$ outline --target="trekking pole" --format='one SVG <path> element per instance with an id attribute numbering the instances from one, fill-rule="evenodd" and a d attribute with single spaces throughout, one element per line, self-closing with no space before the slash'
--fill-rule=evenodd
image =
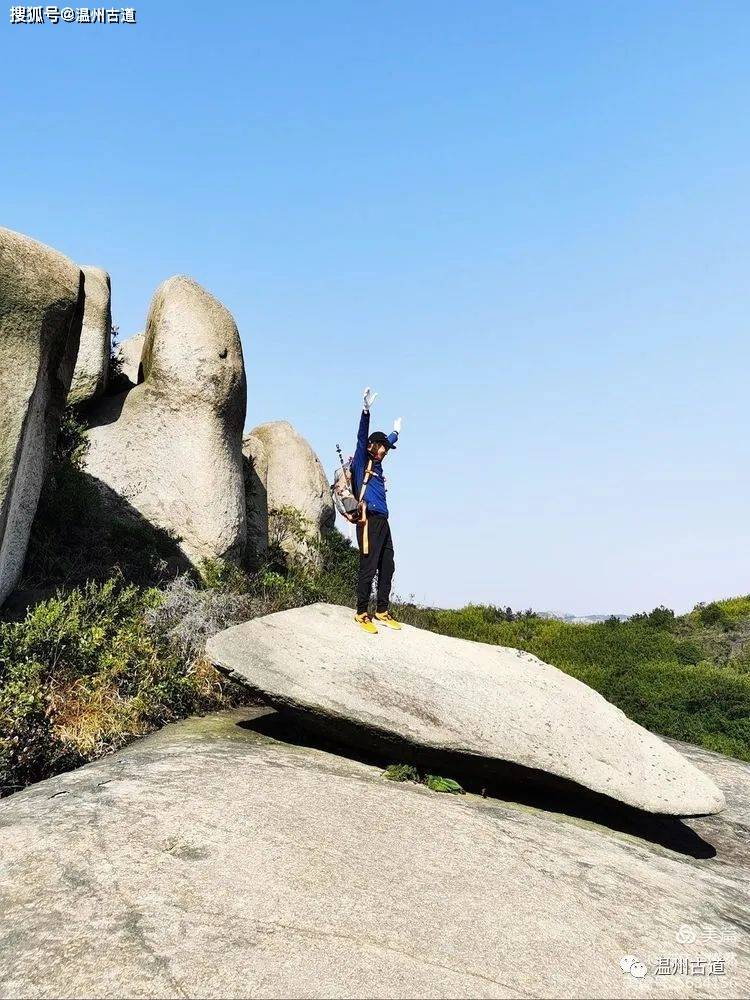
<path id="1" fill-rule="evenodd" d="M 347 474 L 342 452 L 339 444 L 337 443 L 336 448 L 339 458 L 342 470 L 344 473 L 346 481 L 351 485 L 350 477 Z"/>
<path id="2" fill-rule="evenodd" d="M 352 491 L 353 485 L 351 475 L 351 469 L 348 474 L 344 461 L 342 452 L 339 443 L 336 447 L 345 481 L 349 488 L 352 499 L 351 501 L 354 505 L 354 510 L 358 509 L 358 505 Z M 350 517 L 352 511 L 349 511 L 345 516 L 350 528 L 348 537 L 353 538 L 353 522 Z M 342 502 L 346 505 L 346 499 Z"/>

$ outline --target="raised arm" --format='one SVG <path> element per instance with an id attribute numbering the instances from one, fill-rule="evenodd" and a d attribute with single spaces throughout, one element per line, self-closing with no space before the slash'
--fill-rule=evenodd
<path id="1" fill-rule="evenodd" d="M 395 445 L 398 440 L 401 429 L 402 423 L 402 419 L 403 418 L 399 417 L 394 421 L 393 430 L 388 436 L 388 439 L 392 445 Z"/>
<path id="2" fill-rule="evenodd" d="M 357 437 L 357 443 L 354 458 L 355 467 L 359 465 L 363 467 L 366 459 L 369 432 L 370 418 L 369 410 L 363 410 L 360 419 Z"/>
<path id="3" fill-rule="evenodd" d="M 357 443 L 353 461 L 356 482 L 361 482 L 366 462 L 370 419 L 370 408 L 377 395 L 369 387 L 364 390 L 363 397 L 363 407 L 358 430 Z"/>

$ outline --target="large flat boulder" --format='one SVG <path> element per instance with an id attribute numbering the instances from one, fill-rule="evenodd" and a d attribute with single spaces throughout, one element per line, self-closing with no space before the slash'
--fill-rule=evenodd
<path id="1" fill-rule="evenodd" d="M 21 234 L 0 228 L 0 604 L 17 583 L 23 567 L 31 525 L 35 514 L 48 461 L 70 385 L 79 343 L 83 305 L 83 276 L 79 267 L 60 253 Z"/>
<path id="2" fill-rule="evenodd" d="M 309 444 L 288 421 L 271 421 L 255 427 L 246 438 L 246 454 L 250 457 L 262 446 L 265 471 L 265 498 L 268 514 L 268 529 L 270 541 L 275 542 L 293 559 L 317 562 L 317 545 L 323 533 L 332 529 L 335 522 L 335 510 L 327 477 L 322 464 Z M 251 520 L 259 523 L 262 519 L 263 491 L 247 494 Z M 291 513 L 293 509 L 299 516 L 299 520 Z"/>
<path id="3" fill-rule="evenodd" d="M 174 536 L 185 556 L 196 564 L 203 559 L 240 559 L 244 553 L 246 525 L 242 456 L 242 434 L 246 402 L 246 387 L 241 341 L 229 310 L 192 279 L 179 275 L 163 283 L 154 295 L 148 318 L 141 361 L 143 381 L 119 395 L 102 398 L 91 413 L 86 471 L 99 481 L 104 495 Z"/>
<path id="4" fill-rule="evenodd" d="M 542 772 L 652 813 L 683 816 L 715 813 L 724 807 L 724 797 L 713 781 L 657 737 L 628 719 L 625 714 L 580 681 L 520 650 L 447 637 L 405 625 L 400 633 L 382 628 L 378 636 L 367 635 L 353 624 L 351 609 L 325 604 L 317 604 L 258 618 L 223 631 L 209 640 L 206 654 L 216 666 L 263 697 L 271 705 L 300 712 L 348 740 L 374 745 L 396 741 L 444 752 L 519 766 L 530 773 Z"/>
<path id="5" fill-rule="evenodd" d="M 85 281 L 84 288 L 85 299 L 80 343 L 68 399 L 69 403 L 80 404 L 85 403 L 101 395 L 107 386 L 111 344 L 111 287 L 109 274 L 101 268 L 83 265 L 82 269 Z"/>
<path id="6" fill-rule="evenodd" d="M 471 795 L 453 797 L 387 781 L 377 767 L 287 740 L 275 714 L 246 710 L 181 723 L 82 769 L 40 783 L 0 802 L 0 991 L 3 998 L 337 997 L 374 998 L 744 997 L 750 995 L 746 845 L 750 765 L 728 760 L 737 790 L 725 814 L 690 823 L 660 820 L 661 837 L 653 837 L 648 826 L 626 834 L 602 823 Z M 642 979 L 622 970 L 626 954 L 640 959 Z M 735 846 L 736 861 L 710 848 L 716 839 Z M 657 975 L 660 958 L 675 964 L 671 974 Z M 703 961 L 703 975 L 689 963 Z M 736 813 L 746 825 L 726 819 Z"/>

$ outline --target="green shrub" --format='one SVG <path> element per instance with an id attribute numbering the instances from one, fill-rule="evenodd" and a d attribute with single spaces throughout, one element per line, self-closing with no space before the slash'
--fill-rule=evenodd
<path id="1" fill-rule="evenodd" d="M 675 614 L 673 610 L 662 605 L 655 608 L 649 613 L 642 613 L 631 616 L 630 621 L 643 623 L 652 628 L 671 631 L 675 623 Z"/>
<path id="2" fill-rule="evenodd" d="M 354 605 L 359 558 L 356 547 L 336 530 L 311 545 L 304 517 L 291 507 L 274 511 L 268 562 L 253 574 L 222 560 L 206 560 L 197 572 L 175 577 L 176 540 L 136 518 L 113 516 L 82 465 L 87 445 L 80 417 L 72 410 L 65 415 L 32 534 L 25 576 L 25 586 L 63 582 L 74 589 L 41 603 L 20 623 L 0 623 L 0 793 L 90 760 L 167 721 L 248 698 L 202 661 L 205 637 L 240 621 L 322 600 L 350 607 Z M 700 606 L 681 618 L 663 606 L 623 622 L 613 619 L 593 625 L 572 624 L 497 605 L 445 610 L 395 602 L 395 615 L 412 624 L 451 636 L 524 649 L 589 684 L 642 726 L 750 761 L 750 596 Z M 390 779 L 418 781 L 443 792 L 461 790 L 451 779 L 421 775 L 408 765 L 394 765 L 385 773 Z M 290 541 L 308 546 L 302 558 L 289 558 L 283 545 Z M 156 580 L 161 591 L 142 586 Z"/>
<path id="3" fill-rule="evenodd" d="M 321 570 L 317 583 L 321 595 L 319 599 L 331 603 L 351 607 L 355 606 L 359 561 L 359 553 L 349 540 L 338 531 L 334 530 L 324 535 L 320 544 Z"/>
<path id="4" fill-rule="evenodd" d="M 271 508 L 268 512 L 268 564 L 274 568 L 283 571 L 289 569 L 307 569 L 316 563 L 318 554 L 318 544 L 309 521 L 295 506 L 287 505 L 277 508 Z"/>
<path id="5" fill-rule="evenodd" d="M 680 663 L 687 664 L 697 664 L 701 662 L 702 656 L 701 651 L 695 643 L 689 640 L 684 640 L 676 644 L 675 649 L 675 656 Z"/>
<path id="6" fill-rule="evenodd" d="M 750 621 L 750 595 L 726 599 L 715 602 L 722 612 L 724 620 L 731 626 L 736 626 Z"/>
<path id="7" fill-rule="evenodd" d="M 158 591 L 140 589 L 115 578 L 103 584 L 91 583 L 38 604 L 21 622 L 0 622 L 0 788 L 5 793 L 103 754 L 168 721 L 226 702 L 223 684 L 211 666 L 179 658 L 166 637 L 148 626 L 147 612 L 162 600 Z"/>
<path id="8" fill-rule="evenodd" d="M 397 782 L 410 782 L 422 784 L 431 790 L 437 792 L 453 794 L 465 794 L 463 787 L 455 780 L 436 775 L 428 774 L 421 775 L 419 771 L 414 766 L 406 764 L 391 764 L 384 770 L 383 775 L 386 779 Z"/>
<path id="9" fill-rule="evenodd" d="M 464 790 L 460 784 L 454 780 L 435 775 L 427 774 L 424 779 L 424 783 L 430 790 L 438 792 L 453 794 L 465 794 Z"/>
<path id="10" fill-rule="evenodd" d="M 251 581 L 246 571 L 231 561 L 219 559 L 203 559 L 200 564 L 198 572 L 201 582 L 205 588 L 219 591 L 223 593 L 243 594 L 248 592 L 251 586 Z"/>
<path id="11" fill-rule="evenodd" d="M 723 607 L 718 602 L 714 602 L 704 605 L 699 605 L 697 610 L 701 622 L 705 625 L 719 625 L 724 626 L 729 624 L 729 620 Z"/>
<path id="12" fill-rule="evenodd" d="M 397 782 L 419 782 L 420 778 L 416 768 L 411 765 L 403 764 L 392 764 L 387 767 L 383 773 L 383 775 L 386 779 Z"/>

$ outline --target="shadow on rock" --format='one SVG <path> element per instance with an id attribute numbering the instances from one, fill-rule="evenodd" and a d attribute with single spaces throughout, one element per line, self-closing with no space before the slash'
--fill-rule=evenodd
<path id="1" fill-rule="evenodd" d="M 17 614 L 26 599 L 26 607 L 46 598 L 60 586 L 70 587 L 82 584 L 89 580 L 104 580 L 118 574 L 127 582 L 148 585 L 161 583 L 189 570 L 189 562 L 179 548 L 179 539 L 150 523 L 126 501 L 103 483 L 76 467 L 66 464 L 53 471 L 45 486 L 33 526 L 23 575 L 19 590 L 10 601 L 7 613 Z"/>
<path id="2" fill-rule="evenodd" d="M 326 725 L 304 714 L 285 710 L 238 723 L 241 727 L 283 742 L 313 748 L 383 769 L 392 763 L 410 764 L 423 772 L 438 774 L 458 781 L 466 790 L 493 799 L 515 803 L 595 823 L 620 833 L 624 833 L 697 859 L 716 857 L 716 849 L 678 818 L 652 814 L 624 804 L 549 773 L 504 761 L 481 758 L 467 754 L 437 751 L 389 738 L 387 734 L 377 734 L 340 720 L 332 721 Z M 364 741 L 370 746 L 368 750 L 360 749 Z"/>
<path id="3" fill-rule="evenodd" d="M 101 426 L 115 423 L 120 416 L 127 397 L 134 386 L 124 376 L 117 374 L 109 386 L 106 394 L 99 398 L 81 405 L 80 412 L 90 426 Z"/>

